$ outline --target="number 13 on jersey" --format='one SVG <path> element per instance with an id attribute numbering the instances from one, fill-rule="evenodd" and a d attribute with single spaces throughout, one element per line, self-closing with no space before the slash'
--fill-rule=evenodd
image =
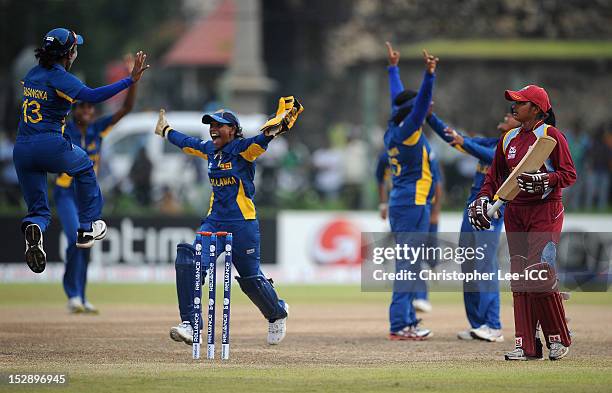
<path id="1" fill-rule="evenodd" d="M 42 116 L 40 112 L 41 106 L 37 101 L 33 100 L 24 99 L 22 107 L 23 107 L 23 119 L 25 123 L 31 122 L 32 123 L 37 123 L 42 120 Z M 28 115 L 28 109 L 30 109 L 30 115 Z"/>

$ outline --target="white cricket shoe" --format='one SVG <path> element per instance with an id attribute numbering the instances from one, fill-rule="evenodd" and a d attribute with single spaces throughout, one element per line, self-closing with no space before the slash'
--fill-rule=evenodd
<path id="1" fill-rule="evenodd" d="M 269 323 L 269 327 L 268 332 L 267 341 L 269 345 L 277 345 L 283 340 L 286 335 L 286 324 L 288 316 Z M 285 310 L 289 315 L 289 306 L 286 302 L 284 305 Z"/>
<path id="2" fill-rule="evenodd" d="M 83 305 L 84 309 L 84 313 L 89 314 L 99 314 L 99 310 L 91 303 L 88 301 L 86 301 Z"/>
<path id="3" fill-rule="evenodd" d="M 36 224 L 29 224 L 25 229 L 24 236 L 25 234 L 25 242 L 26 246 L 25 255 L 26 263 L 31 270 L 36 273 L 41 273 L 45 270 L 46 264 L 46 254 L 43 248 L 43 235 L 40 227 Z"/>
<path id="4" fill-rule="evenodd" d="M 470 332 L 473 338 L 491 342 L 503 342 L 504 338 L 501 329 L 493 329 L 486 325 L 483 325 L 478 328 L 471 329 Z"/>
<path id="5" fill-rule="evenodd" d="M 96 240 L 102 240 L 106 236 L 107 228 L 106 223 L 102 220 L 97 220 L 92 223 L 92 227 L 91 231 L 86 231 L 79 229 L 77 235 L 77 239 L 76 246 L 79 248 L 91 248 Z"/>
<path id="6" fill-rule="evenodd" d="M 563 358 L 569 354 L 569 348 L 564 346 L 562 343 L 558 342 L 551 342 L 550 345 L 549 359 L 553 361 L 555 360 L 559 360 Z"/>
<path id="7" fill-rule="evenodd" d="M 457 338 L 460 340 L 465 340 L 467 341 L 474 340 L 474 339 L 471 334 L 471 331 L 469 330 L 462 330 L 464 331 L 459 331 L 457 334 Z"/>
<path id="8" fill-rule="evenodd" d="M 428 313 L 432 311 L 432 307 L 431 303 L 427 300 L 423 299 L 416 299 L 413 301 L 413 305 L 416 311 L 419 312 Z"/>
<path id="9" fill-rule="evenodd" d="M 189 345 L 193 345 L 193 330 L 189 321 L 184 321 L 176 326 L 171 328 L 169 333 L 172 340 L 179 342 L 183 342 Z"/>
<path id="10" fill-rule="evenodd" d="M 85 309 L 80 297 L 71 297 L 73 298 L 69 298 L 67 305 L 68 311 L 73 314 L 77 314 L 82 313 L 86 310 Z"/>

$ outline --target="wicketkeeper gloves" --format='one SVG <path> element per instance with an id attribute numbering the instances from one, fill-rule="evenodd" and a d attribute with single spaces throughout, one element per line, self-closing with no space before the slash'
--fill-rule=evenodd
<path id="1" fill-rule="evenodd" d="M 166 119 L 165 114 L 165 109 L 160 109 L 158 121 L 156 125 L 155 132 L 158 135 L 164 138 L 166 138 L 169 131 L 173 130 L 172 129 L 169 125 Z"/>
<path id="2" fill-rule="evenodd" d="M 303 112 L 304 108 L 299 102 L 299 101 L 292 96 L 280 97 L 276 114 L 272 117 L 262 126 L 260 130 L 264 135 L 276 137 L 276 136 L 281 135 L 291 129 L 296 121 L 299 115 Z"/>
<path id="3" fill-rule="evenodd" d="M 549 173 L 538 172 L 536 173 L 522 173 L 517 177 L 517 181 L 519 188 L 523 191 L 533 194 L 544 194 L 549 184 Z"/>

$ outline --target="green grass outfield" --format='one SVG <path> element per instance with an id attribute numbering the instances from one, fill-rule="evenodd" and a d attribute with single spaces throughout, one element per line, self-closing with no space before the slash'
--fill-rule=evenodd
<path id="1" fill-rule="evenodd" d="M 70 370 L 68 386 L 59 388 L 47 387 L 35 389 L 24 387 L 13 388 L 0 385 L 0 392 L 85 392 L 89 393 L 106 392 L 182 392 L 199 391 L 208 393 L 215 392 L 338 392 L 430 392 L 474 393 L 479 392 L 532 392 L 545 393 L 574 392 L 609 392 L 612 381 L 609 362 L 603 370 L 601 364 L 595 366 L 587 362 L 565 361 L 552 364 L 548 362 L 537 362 L 503 363 L 494 366 L 485 362 L 469 362 L 461 363 L 433 362 L 407 363 L 405 367 L 348 368 L 332 367 L 263 367 L 189 366 L 173 367 L 154 365 L 146 367 L 131 367 L 109 368 L 98 366 L 94 369 Z"/>
<path id="2" fill-rule="evenodd" d="M 513 362 L 473 360 L 461 361 L 434 361 L 406 362 L 404 366 L 389 365 L 343 367 L 326 365 L 278 365 L 226 363 L 169 363 L 161 359 L 145 359 L 141 363 L 129 364 L 106 363 L 90 365 L 55 366 L 69 375 L 69 384 L 64 387 L 42 387 L 35 389 L 24 386 L 14 387 L 0 383 L 0 392 L 155 392 L 281 392 L 288 391 L 311 392 L 470 392 L 552 392 L 608 392 L 612 390 L 612 358 L 571 358 L 558 362 Z M 91 284 L 89 290 L 89 296 L 95 304 L 156 305 L 165 306 L 174 305 L 176 296 L 174 284 Z M 362 293 L 358 286 L 304 286 L 278 285 L 279 290 L 293 303 L 306 305 L 349 304 L 353 305 L 379 303 L 382 307 L 387 307 L 389 293 Z M 0 313 L 11 313 L 26 309 L 63 307 L 66 301 L 60 284 L 4 284 L 0 285 Z M 574 293 L 571 301 L 573 305 L 598 306 L 605 312 L 612 312 L 612 293 Z M 431 293 L 433 304 L 456 304 L 461 307 L 462 293 Z M 27 364 L 14 364 L 0 368 L 0 374 L 32 367 Z M 248 301 L 235 286 L 234 297 L 238 304 Z M 504 304 L 509 304 L 510 296 L 506 292 L 503 297 Z M 0 361 L 4 354 L 0 347 Z"/>
<path id="3" fill-rule="evenodd" d="M 293 303 L 300 304 L 342 304 L 385 303 L 390 299 L 390 294 L 385 292 L 362 292 L 359 286 L 347 285 L 282 285 L 275 284 L 276 288 Z M 96 304 L 144 304 L 148 305 L 161 304 L 172 305 L 176 304 L 176 290 L 174 284 L 156 284 L 90 284 L 87 289 L 88 297 Z M 60 283 L 22 283 L 10 284 L 0 283 L 0 307 L 21 307 L 29 305 L 64 305 L 66 299 Z M 571 304 L 598 305 L 607 305 L 612 306 L 612 293 L 606 292 L 572 292 Z M 432 303 L 440 304 L 462 304 L 462 293 L 452 292 L 431 292 Z M 233 285 L 232 302 L 245 303 L 249 300 L 243 295 L 238 287 Z M 510 293 L 504 292 L 501 299 L 504 304 L 510 304 L 511 298 Z M 219 285 L 219 294 L 223 293 Z"/>

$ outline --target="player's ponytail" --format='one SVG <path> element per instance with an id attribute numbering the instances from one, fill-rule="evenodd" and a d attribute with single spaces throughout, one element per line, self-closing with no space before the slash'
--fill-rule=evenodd
<path id="1" fill-rule="evenodd" d="M 238 125 L 236 125 L 235 128 L 235 138 L 238 139 L 242 139 L 244 138 L 243 131 L 242 127 Z"/>
<path id="2" fill-rule="evenodd" d="M 546 115 L 544 122 L 546 122 L 544 123 L 555 127 L 556 125 L 556 120 L 554 112 L 552 108 L 551 107 L 545 115 Z"/>
<path id="3" fill-rule="evenodd" d="M 47 69 L 49 69 L 63 57 L 51 53 L 44 48 L 35 48 L 35 57 L 38 59 L 39 65 Z"/>

